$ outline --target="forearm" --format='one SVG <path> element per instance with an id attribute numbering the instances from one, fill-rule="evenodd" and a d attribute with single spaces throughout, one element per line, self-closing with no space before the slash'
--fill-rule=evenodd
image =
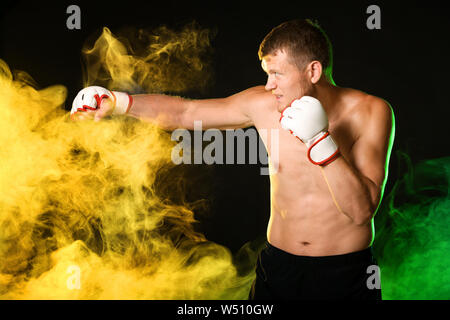
<path id="1" fill-rule="evenodd" d="M 377 186 L 369 179 L 359 174 L 355 168 L 341 155 L 334 162 L 322 168 L 337 203 L 342 211 L 346 215 L 356 224 L 361 225 L 368 223 L 372 217 L 377 206 L 379 194 Z"/>
<path id="2" fill-rule="evenodd" d="M 141 120 L 153 123 L 167 130 L 172 130 L 183 127 L 183 116 L 187 108 L 189 100 L 179 97 L 156 94 L 140 94 L 138 95 L 132 95 L 133 102 L 128 113 L 128 115 Z"/>

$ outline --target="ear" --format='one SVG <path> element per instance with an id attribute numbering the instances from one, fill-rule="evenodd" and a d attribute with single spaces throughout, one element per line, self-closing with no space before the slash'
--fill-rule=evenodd
<path id="1" fill-rule="evenodd" d="M 308 73 L 310 80 L 312 84 L 316 84 L 319 80 L 321 78 L 322 72 L 322 66 L 320 62 L 318 61 L 312 61 L 308 66 Z"/>

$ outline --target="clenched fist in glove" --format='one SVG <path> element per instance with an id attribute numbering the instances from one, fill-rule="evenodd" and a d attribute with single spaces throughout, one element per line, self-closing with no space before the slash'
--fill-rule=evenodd
<path id="1" fill-rule="evenodd" d="M 97 122 L 102 118 L 109 115 L 115 115 L 126 114 L 130 109 L 132 102 L 132 97 L 127 93 L 109 90 L 99 86 L 91 86 L 83 89 L 78 93 L 73 102 L 71 112 L 71 119 L 79 118 L 81 119 L 94 117 Z"/>
<path id="2" fill-rule="evenodd" d="M 309 160 L 314 164 L 323 166 L 328 164 L 335 160 L 339 154 L 339 149 L 335 142 L 329 134 L 328 129 L 328 118 L 319 100 L 313 97 L 307 96 L 301 98 L 293 101 L 290 106 L 283 110 L 280 120 L 281 125 L 283 129 L 288 130 L 295 136 L 301 140 L 308 148 L 307 155 Z"/>

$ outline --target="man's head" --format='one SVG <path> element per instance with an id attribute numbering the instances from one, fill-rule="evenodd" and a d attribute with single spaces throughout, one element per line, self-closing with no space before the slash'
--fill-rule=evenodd
<path id="1" fill-rule="evenodd" d="M 279 109 L 282 109 L 293 100 L 301 97 L 305 95 L 312 95 L 314 86 L 322 77 L 333 84 L 332 75 L 332 49 L 330 41 L 322 29 L 315 23 L 307 19 L 305 20 L 294 20 L 283 23 L 273 29 L 263 40 L 260 46 L 258 54 L 264 70 L 268 75 L 266 90 L 270 90 L 277 98 Z"/>

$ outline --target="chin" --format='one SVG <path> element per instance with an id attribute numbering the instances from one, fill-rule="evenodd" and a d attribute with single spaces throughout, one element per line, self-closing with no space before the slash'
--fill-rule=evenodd
<path id="1" fill-rule="evenodd" d="M 278 106 L 278 112 L 280 112 L 280 113 L 285 109 L 287 105 L 286 104 L 282 102 L 278 102 L 277 108 Z"/>
<path id="2" fill-rule="evenodd" d="M 277 99 L 277 103 L 278 111 L 281 112 L 287 107 L 289 102 L 285 101 L 287 100 L 283 98 L 284 99 L 278 100 Z"/>

